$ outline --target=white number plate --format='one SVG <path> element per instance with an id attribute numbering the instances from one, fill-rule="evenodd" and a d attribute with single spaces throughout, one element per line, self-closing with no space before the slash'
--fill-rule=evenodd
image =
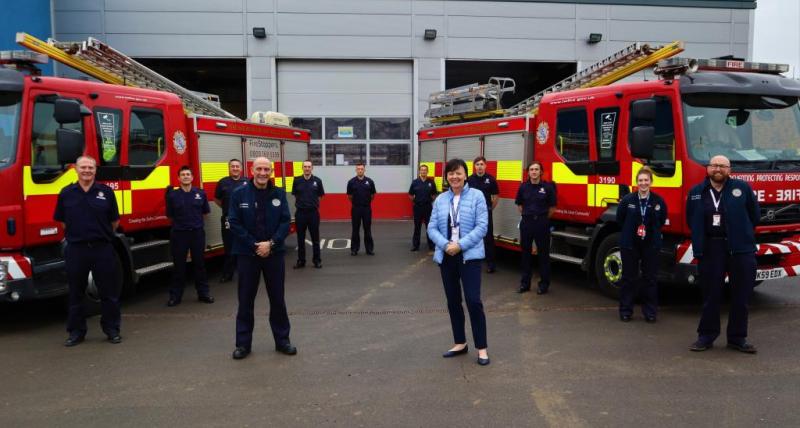
<path id="1" fill-rule="evenodd" d="M 779 267 L 778 268 L 766 269 L 762 270 L 758 270 L 756 274 L 756 280 L 759 281 L 774 279 L 781 278 L 786 276 L 785 270 Z"/>

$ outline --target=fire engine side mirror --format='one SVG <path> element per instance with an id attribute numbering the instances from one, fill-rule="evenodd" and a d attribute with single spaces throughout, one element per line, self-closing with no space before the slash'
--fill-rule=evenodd
<path id="1" fill-rule="evenodd" d="M 62 165 L 73 163 L 83 154 L 84 144 L 84 137 L 82 132 L 75 130 L 64 128 L 58 128 L 56 131 L 56 141 L 58 162 Z"/>
<path id="2" fill-rule="evenodd" d="M 655 132 L 653 126 L 637 126 L 631 129 L 631 135 L 629 136 L 631 154 L 633 158 L 650 159 L 653 157 Z"/>
<path id="3" fill-rule="evenodd" d="M 643 121 L 648 122 L 654 122 L 656 115 L 656 101 L 653 99 L 642 99 L 632 102 L 631 107 L 631 114 L 634 121 L 639 122 Z"/>
<path id="4" fill-rule="evenodd" d="M 54 105 L 54 111 L 53 115 L 55 120 L 60 124 L 77 123 L 82 120 L 82 112 L 81 105 L 77 100 L 60 98 L 55 100 Z"/>

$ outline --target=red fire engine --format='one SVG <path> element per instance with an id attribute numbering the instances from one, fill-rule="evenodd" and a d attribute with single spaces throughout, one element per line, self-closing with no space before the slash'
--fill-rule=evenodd
<path id="1" fill-rule="evenodd" d="M 182 88 L 92 38 L 81 46 L 40 41 L 20 33 L 19 41 L 99 79 L 125 84 L 111 84 L 25 74 L 11 68 L 0 68 L 0 189 L 0 295 L 0 299 L 11 301 L 57 296 L 66 293 L 63 254 L 63 229 L 52 218 L 57 196 L 61 189 L 78 178 L 72 164 L 81 153 L 98 159 L 97 180 L 114 188 L 121 219 L 114 246 L 121 266 L 120 278 L 127 292 L 132 291 L 143 276 L 172 267 L 168 241 L 170 221 L 165 215 L 165 190 L 178 185 L 176 173 L 183 164 L 195 170 L 196 184 L 212 196 L 218 180 L 227 175 L 227 161 L 232 158 L 243 159 L 248 166 L 254 157 L 267 156 L 275 162 L 275 184 L 290 188 L 292 175 L 300 173 L 303 160 L 307 158 L 309 134 L 306 130 L 240 121 L 204 98 Z M 221 253 L 220 209 L 213 204 L 211 213 L 206 219 L 207 256 Z M 102 62 L 123 64 L 124 69 L 113 69 Z M 6 63 L 21 64 L 13 58 Z M 144 87 L 160 87 L 158 92 Z"/>
<path id="2" fill-rule="evenodd" d="M 669 209 L 660 272 L 662 282 L 693 283 L 698 279 L 684 209 L 687 191 L 706 177 L 705 166 L 712 155 L 725 154 L 732 162 L 732 175 L 750 183 L 761 205 L 761 221 L 757 229 L 758 281 L 800 275 L 800 83 L 780 75 L 788 66 L 727 60 L 705 60 L 665 59 L 678 50 L 675 45 L 656 50 L 634 45 L 509 109 L 477 112 L 462 104 L 483 104 L 495 94 L 477 87 L 449 89 L 451 97 L 443 103 L 443 93 L 433 94 L 430 103 L 442 105 L 429 111 L 433 124 L 418 131 L 420 160 L 436 172 L 437 185 L 443 184 L 442 167 L 446 159 L 460 157 L 469 160 L 480 154 L 488 159 L 488 172 L 497 177 L 501 198 L 494 212 L 494 230 L 498 245 L 519 250 L 518 212 L 513 202 L 527 163 L 534 159 L 544 163 L 544 178 L 556 183 L 558 197 L 551 248 L 551 259 L 577 265 L 596 279 L 603 291 L 615 296 L 622 269 L 619 248 L 619 227 L 615 222 L 616 205 L 622 196 L 634 190 L 636 170 L 647 164 L 655 171 L 653 190 L 665 198 Z M 642 69 L 641 64 L 657 62 L 658 80 L 607 85 L 611 82 Z M 463 123 L 470 116 L 495 115 L 499 117 Z"/>

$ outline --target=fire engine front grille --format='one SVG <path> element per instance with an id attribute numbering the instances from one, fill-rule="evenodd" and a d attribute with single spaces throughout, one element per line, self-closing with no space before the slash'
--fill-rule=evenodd
<path id="1" fill-rule="evenodd" d="M 761 225 L 769 225 L 795 223 L 800 223 L 800 203 L 792 203 L 788 204 L 780 204 L 760 205 L 760 213 L 761 217 L 760 222 Z"/>

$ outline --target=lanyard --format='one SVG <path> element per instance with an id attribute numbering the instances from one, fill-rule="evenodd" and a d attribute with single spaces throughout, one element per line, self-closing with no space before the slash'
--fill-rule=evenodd
<path id="1" fill-rule="evenodd" d="M 715 195 L 713 189 L 709 189 L 715 209 L 716 212 L 719 212 L 719 207 L 722 197 L 722 195 L 720 195 L 720 199 L 718 200 Z"/>
<path id="2" fill-rule="evenodd" d="M 456 208 L 454 203 L 455 197 L 456 196 L 454 196 L 450 203 L 450 207 L 451 225 L 452 228 L 458 228 L 460 224 L 459 219 L 460 212 Z M 459 197 L 459 204 L 461 202 Z"/>
<path id="3" fill-rule="evenodd" d="M 643 224 L 645 221 L 645 216 L 647 211 L 650 194 L 649 196 L 649 193 L 643 205 L 640 198 L 636 198 L 639 200 L 639 207 L 641 215 L 642 221 Z"/>

